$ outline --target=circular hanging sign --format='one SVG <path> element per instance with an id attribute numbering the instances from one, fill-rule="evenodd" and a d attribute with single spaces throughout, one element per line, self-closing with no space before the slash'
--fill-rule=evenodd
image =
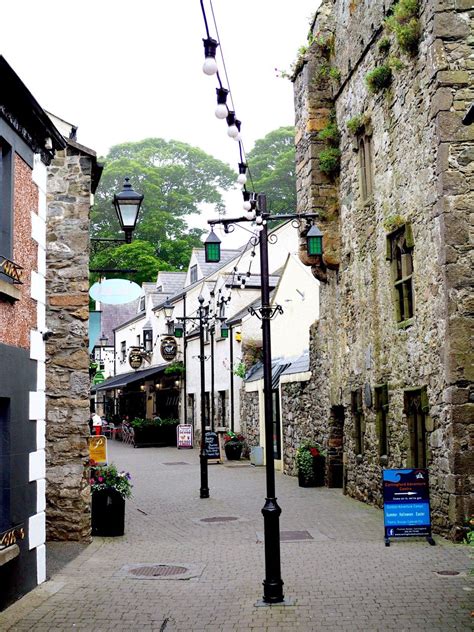
<path id="1" fill-rule="evenodd" d="M 107 304 L 123 304 L 135 300 L 144 295 L 144 290 L 137 284 L 131 281 L 123 279 L 107 279 L 93 284 L 89 291 L 90 296 L 95 300 Z"/>
<path id="2" fill-rule="evenodd" d="M 160 350 L 162 356 L 164 360 L 168 361 L 172 360 L 176 357 L 177 353 L 177 343 L 174 337 L 169 336 L 164 338 L 161 342 Z"/>
<path id="3" fill-rule="evenodd" d="M 143 363 L 143 359 L 142 354 L 140 350 L 134 350 L 132 349 L 129 353 L 128 359 L 129 363 L 132 369 L 139 369 Z"/>

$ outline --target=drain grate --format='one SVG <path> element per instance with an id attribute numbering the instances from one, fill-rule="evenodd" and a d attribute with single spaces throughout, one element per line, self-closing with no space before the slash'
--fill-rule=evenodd
<path id="1" fill-rule="evenodd" d="M 186 462 L 163 462 L 165 463 L 161 463 L 166 466 L 181 465 L 190 465 Z"/>
<path id="2" fill-rule="evenodd" d="M 440 571 L 436 571 L 435 573 L 440 576 L 448 576 L 448 577 L 452 576 L 456 576 L 460 575 L 460 572 L 459 571 L 449 570 L 444 570 Z"/>
<path id="3" fill-rule="evenodd" d="M 153 566 L 144 566 L 131 569 L 130 572 L 133 575 L 139 577 L 162 577 L 180 575 L 188 572 L 188 568 L 179 566 L 157 565 Z"/>
<path id="4" fill-rule="evenodd" d="M 142 563 L 124 566 L 117 572 L 116 576 L 137 580 L 197 580 L 201 575 L 206 565 L 177 561 L 172 563 Z"/>
<path id="5" fill-rule="evenodd" d="M 239 519 L 236 517 L 223 516 L 221 517 L 213 517 L 205 518 L 201 519 L 201 522 L 208 523 L 229 522 L 233 521 L 237 521 Z"/>
<path id="6" fill-rule="evenodd" d="M 309 540 L 313 540 L 313 538 L 308 531 L 281 531 L 281 541 L 290 541 Z"/>

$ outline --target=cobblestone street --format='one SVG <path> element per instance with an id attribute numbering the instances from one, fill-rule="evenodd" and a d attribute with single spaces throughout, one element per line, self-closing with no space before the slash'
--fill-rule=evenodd
<path id="1" fill-rule="evenodd" d="M 277 497 L 282 510 L 280 525 L 282 533 L 281 555 L 285 597 L 294 605 L 265 607 L 254 605 L 261 599 L 264 570 L 262 508 L 265 494 L 265 469 L 252 467 L 245 461 L 209 466 L 210 499 L 199 500 L 199 450 L 179 451 L 173 448 L 134 448 L 111 440 L 109 448 L 111 461 L 132 474 L 134 496 L 126 505 L 126 535 L 120 538 L 96 538 L 65 566 L 48 564 L 48 581 L 0 614 L 0 630 L 7 632 L 92 630 L 96 632 L 123 631 L 250 630 L 425 631 L 470 630 L 473 588 L 468 547 L 437 538 L 435 548 L 422 541 L 394 541 L 389 549 L 383 545 L 383 512 L 343 496 L 340 490 L 321 488 L 299 488 L 296 479 L 277 474 Z M 166 565 L 186 568 L 185 574 L 142 580 L 126 574 L 130 566 L 142 564 Z M 312 539 L 295 540 L 295 531 L 306 531 Z M 441 571 L 459 571 L 458 575 L 437 575 Z"/>

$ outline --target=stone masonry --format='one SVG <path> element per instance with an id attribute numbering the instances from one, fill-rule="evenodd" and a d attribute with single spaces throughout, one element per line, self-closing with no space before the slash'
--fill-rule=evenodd
<path id="1" fill-rule="evenodd" d="M 47 323 L 53 334 L 47 343 L 47 427 L 47 536 L 49 540 L 71 540 L 82 541 L 90 539 L 90 489 L 86 467 L 88 463 L 89 375 L 88 331 L 89 305 L 88 289 L 89 245 L 89 215 L 93 179 L 96 160 L 95 153 L 69 139 L 66 149 L 56 154 L 48 174 Z"/>
<path id="2" fill-rule="evenodd" d="M 324 256 L 316 261 L 301 256 L 321 281 L 319 322 L 311 341 L 311 382 L 284 386 L 282 408 L 286 472 L 295 473 L 293 456 L 300 439 L 311 438 L 324 442 L 327 449 L 342 450 L 345 491 L 356 498 L 381 505 L 381 467 L 428 467 L 430 475 L 432 522 L 435 530 L 459 539 L 464 521 L 472 514 L 470 476 L 474 472 L 472 442 L 473 400 L 472 385 L 472 248 L 469 242 L 469 214 L 474 204 L 474 125 L 462 125 L 463 117 L 474 98 L 474 6 L 471 0 L 420 0 L 418 14 L 420 37 L 417 51 L 410 55 L 401 51 L 393 32 L 387 31 L 383 22 L 397 3 L 390 1 L 324 0 L 313 22 L 314 42 L 298 64 L 293 79 L 295 89 L 298 211 L 320 211 L 319 227 L 324 233 Z M 394 254 L 399 234 L 405 236 L 401 257 L 404 276 L 411 274 L 412 314 L 403 320 L 396 316 L 397 287 L 394 283 Z M 328 176 L 320 170 L 319 157 L 325 142 L 317 135 L 333 119 L 338 125 L 341 156 L 340 175 Z M 373 94 L 365 81 L 368 72 L 383 65 L 391 67 L 392 81 L 385 89 Z M 382 455 L 375 387 L 388 389 L 383 409 L 386 417 L 388 451 Z M 367 142 L 370 149 L 363 172 L 360 142 Z M 357 116 L 363 122 L 357 131 L 346 124 Z M 371 180 L 369 195 L 364 193 L 362 178 Z M 332 431 L 335 423 L 342 437 Z"/>

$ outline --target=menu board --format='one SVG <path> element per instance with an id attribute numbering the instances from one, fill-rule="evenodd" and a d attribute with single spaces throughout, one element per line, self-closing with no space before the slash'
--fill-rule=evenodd
<path id="1" fill-rule="evenodd" d="M 192 425 L 188 424 L 181 424 L 177 426 L 177 449 L 186 448 L 193 448 L 193 429 Z"/>
<path id="2" fill-rule="evenodd" d="M 205 448 L 208 460 L 208 462 L 220 463 L 222 459 L 219 439 L 217 433 L 209 431 L 205 433 Z"/>

